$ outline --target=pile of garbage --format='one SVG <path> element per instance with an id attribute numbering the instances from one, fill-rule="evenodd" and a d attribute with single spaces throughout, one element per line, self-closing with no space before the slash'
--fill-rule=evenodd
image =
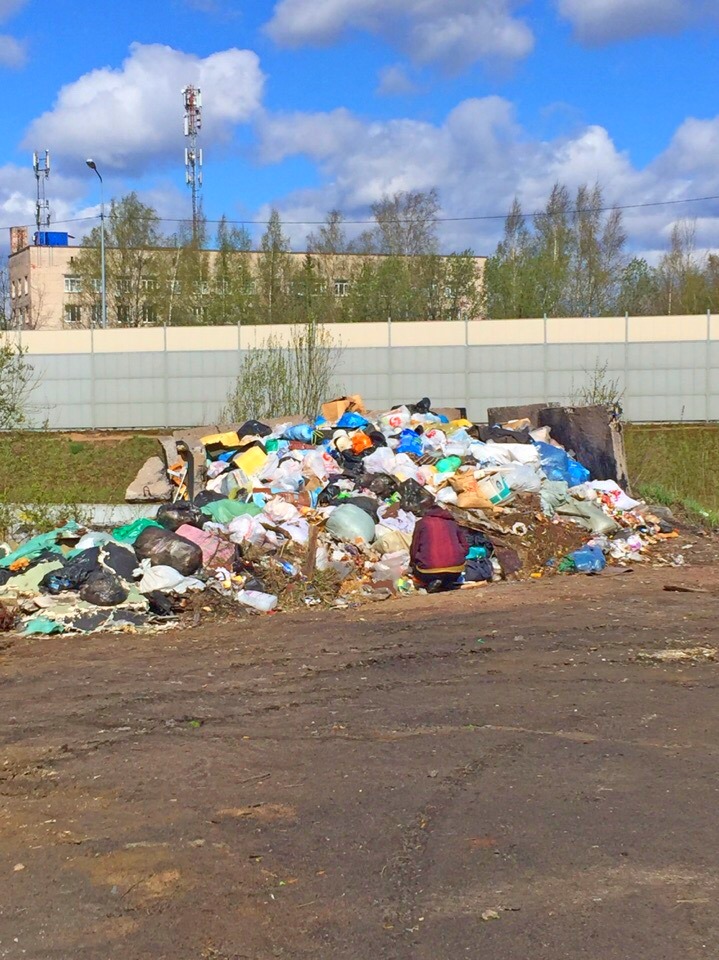
<path id="1" fill-rule="evenodd" d="M 152 518 L 144 517 L 112 530 L 86 530 L 74 522 L 23 542 L 0 545 L 0 614 L 27 633 L 129 629 L 172 621 L 187 612 L 269 611 L 325 604 L 341 606 L 405 594 L 467 588 L 506 578 L 537 578 L 567 572 L 600 573 L 607 564 L 643 560 L 657 542 L 677 536 L 671 516 L 631 498 L 614 479 L 597 479 L 554 438 L 549 426 L 534 428 L 527 418 L 486 426 L 432 410 L 429 398 L 375 415 L 367 414 L 360 396 L 331 400 L 313 423 L 249 421 L 231 430 L 202 436 L 197 446 L 179 443 L 180 461 L 164 463 L 162 481 L 174 498 L 161 504 Z M 155 468 L 148 463 L 141 477 Z"/>

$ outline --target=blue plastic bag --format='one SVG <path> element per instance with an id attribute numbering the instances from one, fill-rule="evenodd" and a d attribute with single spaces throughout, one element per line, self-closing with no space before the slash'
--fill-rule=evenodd
<path id="1" fill-rule="evenodd" d="M 590 478 L 590 472 L 581 464 L 572 458 L 562 449 L 540 441 L 534 441 L 539 451 L 541 466 L 547 478 L 552 481 L 565 481 L 570 488 L 587 482 Z"/>
<path id="2" fill-rule="evenodd" d="M 606 561 L 603 552 L 598 547 L 586 546 L 568 555 L 574 563 L 577 572 L 584 573 L 598 573 L 604 570 L 606 566 Z"/>
<path id="3" fill-rule="evenodd" d="M 283 434 L 284 439 L 292 441 L 297 441 L 305 443 L 312 443 L 315 429 L 311 424 L 299 424 L 301 425 L 291 426 L 286 429 Z"/>
<path id="4" fill-rule="evenodd" d="M 586 483 L 590 480 L 590 471 L 580 463 L 571 457 L 567 455 L 568 467 L 568 486 L 571 488 Z"/>
<path id="5" fill-rule="evenodd" d="M 369 421 L 358 413 L 349 411 L 344 413 L 336 425 L 337 429 L 361 429 L 369 425 Z"/>
<path id="6" fill-rule="evenodd" d="M 423 454 L 422 438 L 415 431 L 408 429 L 404 429 L 400 435 L 400 442 L 397 448 L 397 453 L 405 453 L 412 454 L 420 458 Z"/>

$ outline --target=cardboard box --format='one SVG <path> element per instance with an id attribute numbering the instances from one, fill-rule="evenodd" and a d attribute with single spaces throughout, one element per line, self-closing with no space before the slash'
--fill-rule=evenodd
<path id="1" fill-rule="evenodd" d="M 359 395 L 353 395 L 334 399 L 323 404 L 321 408 L 322 415 L 329 423 L 335 423 L 342 417 L 345 412 L 355 412 L 362 415 L 366 414 L 363 398 Z"/>

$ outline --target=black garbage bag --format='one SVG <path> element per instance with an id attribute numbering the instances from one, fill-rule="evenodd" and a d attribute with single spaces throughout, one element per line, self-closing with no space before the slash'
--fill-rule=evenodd
<path id="1" fill-rule="evenodd" d="M 360 495 L 343 499 L 340 503 L 350 504 L 360 508 L 372 518 L 375 524 L 378 522 L 378 509 L 380 504 L 375 498 L 367 496 Z"/>
<path id="2" fill-rule="evenodd" d="M 101 561 L 104 567 L 109 569 L 125 581 L 132 582 L 134 578 L 133 574 L 137 566 L 137 560 L 132 550 L 119 544 L 109 543 L 102 548 Z"/>
<path id="3" fill-rule="evenodd" d="M 150 612 L 157 616 L 161 616 L 165 617 L 174 615 L 177 604 L 170 595 L 166 594 L 158 590 L 149 592 L 145 596 L 149 603 Z"/>
<path id="4" fill-rule="evenodd" d="M 325 506 L 332 505 L 339 502 L 339 496 L 342 490 L 336 483 L 330 482 L 322 489 L 318 495 L 317 502 L 318 506 Z"/>
<path id="5" fill-rule="evenodd" d="M 528 428 L 521 430 L 513 430 L 507 429 L 499 425 L 492 425 L 488 426 L 479 426 L 479 437 L 482 442 L 509 443 L 529 444 L 533 442 Z"/>
<path id="6" fill-rule="evenodd" d="M 401 505 L 404 510 L 420 515 L 435 505 L 433 496 L 414 479 L 410 478 L 401 483 L 399 490 L 401 498 Z"/>
<path id="7" fill-rule="evenodd" d="M 388 445 L 386 437 L 380 431 L 374 430 L 369 431 L 365 431 L 367 436 L 371 441 L 374 448 L 381 447 L 385 447 Z"/>
<path id="8" fill-rule="evenodd" d="M 197 494 L 194 499 L 194 505 L 200 509 L 210 503 L 226 499 L 225 495 L 209 490 L 204 490 Z"/>
<path id="9" fill-rule="evenodd" d="M 40 589 L 55 596 L 64 591 L 74 591 L 79 590 L 91 575 L 100 571 L 99 557 L 100 547 L 94 547 L 84 550 L 73 558 L 64 563 L 62 568 L 47 573 L 40 582 Z M 53 559 L 57 560 L 59 556 L 55 555 Z"/>
<path id="10" fill-rule="evenodd" d="M 355 454 L 350 450 L 342 452 L 339 457 L 339 462 L 345 474 L 351 478 L 357 478 L 364 473 L 363 462 L 364 457 L 373 451 L 369 448 L 361 454 Z"/>
<path id="11" fill-rule="evenodd" d="M 116 575 L 109 570 L 99 570 L 89 576 L 80 591 L 80 599 L 99 606 L 115 606 L 126 600 L 128 596 L 128 592 Z"/>
<path id="12" fill-rule="evenodd" d="M 464 571 L 465 582 L 471 582 L 492 581 L 494 572 L 490 558 L 476 558 L 466 560 Z"/>
<path id="13" fill-rule="evenodd" d="M 408 408 L 412 414 L 416 414 L 425 415 L 429 413 L 431 408 L 431 399 L 424 397 L 416 402 L 418 403 L 408 405 Z"/>
<path id="14" fill-rule="evenodd" d="M 178 501 L 174 503 L 163 504 L 159 507 L 155 519 L 166 529 L 174 531 L 185 524 L 201 528 L 208 519 L 196 504 L 188 501 Z"/>
<path id="15" fill-rule="evenodd" d="M 5 585 L 15 574 L 14 572 L 9 570 L 3 567 L 0 571 L 0 586 Z"/>
<path id="16" fill-rule="evenodd" d="M 382 500 L 389 500 L 399 489 L 400 485 L 396 478 L 387 474 L 380 473 L 376 474 L 366 474 L 358 479 L 358 484 L 361 488 L 369 491 Z"/>
<path id="17" fill-rule="evenodd" d="M 253 436 L 266 437 L 272 433 L 272 428 L 256 420 L 248 420 L 236 430 L 237 434 L 240 439 L 246 436 Z"/>
<path id="18" fill-rule="evenodd" d="M 203 561 L 202 550 L 198 545 L 170 531 L 155 527 L 148 527 L 140 535 L 135 542 L 135 552 L 139 560 L 149 559 L 152 565 L 166 565 L 172 567 L 184 576 L 190 576 L 195 573 L 201 568 Z"/>

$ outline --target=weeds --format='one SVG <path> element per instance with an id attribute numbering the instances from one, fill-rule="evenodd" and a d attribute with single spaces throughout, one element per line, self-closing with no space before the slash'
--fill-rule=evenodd
<path id="1" fill-rule="evenodd" d="M 80 504 L 70 503 L 55 505 L 39 504 L 24 506 L 18 506 L 0 501 L 0 539 L 4 540 L 20 531 L 26 536 L 34 536 L 60 528 L 70 521 L 74 521 L 81 526 L 88 526 L 91 519 L 90 515 Z"/>
<path id="2" fill-rule="evenodd" d="M 573 405 L 580 406 L 599 405 L 619 407 L 625 391 L 621 386 L 620 379 L 611 377 L 609 371 L 609 365 L 607 360 L 602 365 L 597 358 L 594 369 L 584 371 L 586 378 L 585 382 L 578 389 L 573 386 L 570 396 L 570 400 Z"/>
<path id="3" fill-rule="evenodd" d="M 629 471 L 635 487 L 643 499 L 681 510 L 692 520 L 712 529 L 719 528 L 719 427 L 666 426 L 662 427 L 628 425 L 625 432 Z"/>
<path id="4" fill-rule="evenodd" d="M 244 355 L 236 385 L 228 396 L 226 405 L 219 418 L 226 422 L 240 422 L 249 418 L 265 419 L 294 414 L 315 418 L 322 402 L 333 392 L 334 375 L 340 356 L 340 349 L 334 346 L 326 330 L 313 322 L 292 328 L 290 343 L 284 346 L 275 335 L 269 337 L 265 346 L 251 350 Z"/>

